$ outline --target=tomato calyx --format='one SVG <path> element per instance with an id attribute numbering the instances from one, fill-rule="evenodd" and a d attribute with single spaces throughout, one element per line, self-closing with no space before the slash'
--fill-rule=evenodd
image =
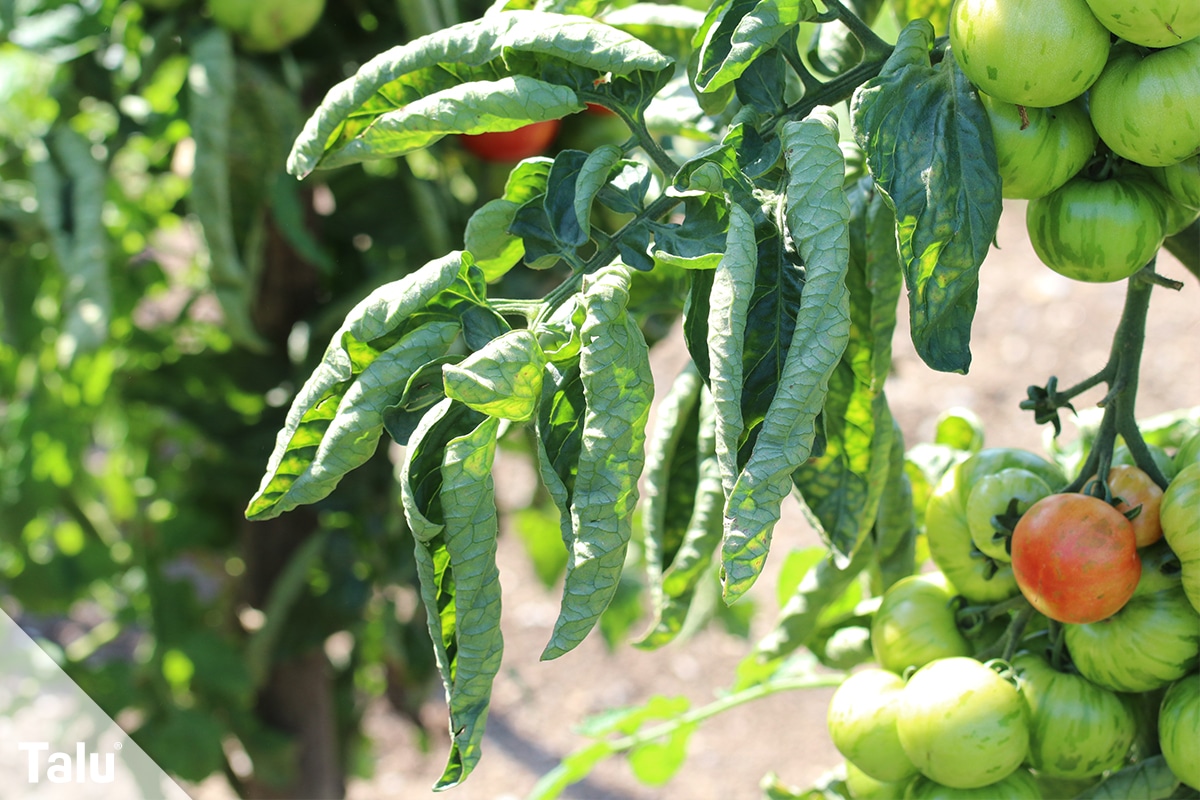
<path id="1" fill-rule="evenodd" d="M 1011 498 L 1005 511 L 992 517 L 992 524 L 995 530 L 992 539 L 994 543 L 1003 545 L 1006 552 L 1011 556 L 1012 546 L 1011 542 L 1013 532 L 1022 515 L 1019 497 Z"/>

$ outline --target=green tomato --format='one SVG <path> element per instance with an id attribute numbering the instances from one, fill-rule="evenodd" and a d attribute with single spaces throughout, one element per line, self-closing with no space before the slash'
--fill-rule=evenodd
<path id="1" fill-rule="evenodd" d="M 1005 102 L 1040 108 L 1059 106 L 1083 94 L 1100 75 L 1106 64 L 1110 47 L 1110 34 L 1097 20 L 1083 0 L 958 0 L 952 9 L 949 32 L 951 49 L 961 69 L 981 91 Z"/>
<path id="2" fill-rule="evenodd" d="M 1007 448 L 987 448 L 947 470 L 930 497 L 925 512 L 926 533 L 931 555 L 938 567 L 958 592 L 972 603 L 989 604 L 1014 596 L 1018 590 L 1010 565 L 997 562 L 979 552 L 972 539 L 968 517 L 968 503 L 971 490 L 983 477 L 1010 468 L 1020 468 L 1037 475 L 1054 490 L 1060 489 L 1068 483 L 1060 468 L 1036 455 L 1023 450 Z"/>
<path id="3" fill-rule="evenodd" d="M 1020 468 L 1010 468 L 983 477 L 972 487 L 967 504 L 967 520 L 973 544 L 984 554 L 1000 562 L 1011 563 L 1012 559 L 1007 546 L 1008 535 L 1003 533 L 995 523 L 995 519 L 1013 511 L 1018 515 L 1022 514 L 1037 501 L 1050 495 L 1054 490 L 1038 475 Z"/>
<path id="4" fill-rule="evenodd" d="M 973 648 L 957 627 L 952 602 L 956 593 L 940 573 L 907 576 L 886 591 L 871 624 L 871 644 L 875 660 L 885 669 L 900 674 L 910 667 L 918 668 L 939 658 L 972 655 Z"/>
<path id="5" fill-rule="evenodd" d="M 1200 6 L 1193 0 L 1087 0 L 1091 10 L 1103 25 L 1123 40 L 1147 47 L 1164 48 L 1179 44 L 1200 35 Z"/>
<path id="6" fill-rule="evenodd" d="M 1040 197 L 1058 188 L 1080 171 L 1093 155 L 1098 138 L 1082 98 L 1078 98 L 1058 107 L 1050 108 L 1021 107 L 979 93 L 991 123 L 1002 186 L 1002 197 L 1029 199 Z"/>
<path id="7" fill-rule="evenodd" d="M 945 36 L 948 32 L 951 0 L 891 0 L 891 5 L 902 27 L 914 19 L 925 18 L 933 25 L 936 36 Z"/>
<path id="8" fill-rule="evenodd" d="M 1200 38 L 1169 48 L 1145 53 L 1134 47 L 1118 48 L 1089 93 L 1089 107 L 1093 123 L 1100 137 L 1115 154 L 1148 167 L 1173 165 L 1200 152 L 1200 114 L 1188 111 L 1200 107 Z"/>
<path id="9" fill-rule="evenodd" d="M 276 52 L 308 34 L 315 26 L 323 14 L 325 0 L 209 0 L 208 6 L 213 19 L 222 27 L 238 36 L 239 41 L 246 50 L 254 52 Z"/>
<path id="10" fill-rule="evenodd" d="M 1093 684 L 1081 676 L 1056 671 L 1041 654 L 1024 652 L 1014 657 L 1012 662 L 1020 692 L 1029 710 L 1030 740 L 1028 764 L 1041 774 L 1062 778 L 1079 779 L 1093 777 L 1121 766 L 1136 736 L 1136 722 L 1130 707 L 1116 694 Z"/>
<path id="11" fill-rule="evenodd" d="M 1182 472 L 1184 468 L 1194 463 L 1200 463 L 1200 433 L 1196 433 L 1184 441 L 1176 452 L 1173 458 L 1174 472 Z"/>
<path id="12" fill-rule="evenodd" d="M 1194 789 L 1200 789 L 1200 674 L 1191 673 L 1170 686 L 1163 698 L 1158 723 L 1159 739 L 1163 755 L 1173 773 L 1183 782 Z"/>
<path id="13" fill-rule="evenodd" d="M 903 800 L 908 781 L 889 782 L 879 781 L 869 776 L 851 762 L 845 761 L 845 768 L 846 775 L 845 782 L 849 796 L 855 800 Z"/>
<path id="14" fill-rule="evenodd" d="M 1113 282 L 1127 278 L 1139 270 L 1155 256 L 1165 237 L 1163 213 L 1159 200 L 1140 179 L 1117 176 L 1099 182 L 1080 174 L 1049 195 L 1029 201 L 1026 212 L 1026 223 L 1031 243 L 1040 260 L 1051 269 L 1067 277 L 1084 282 Z"/>
<path id="15" fill-rule="evenodd" d="M 1150 169 L 1152 175 L 1177 201 L 1185 206 L 1193 208 L 1200 208 L 1200 154 L 1165 167 L 1155 168 Z"/>
<path id="16" fill-rule="evenodd" d="M 827 716 L 827 726 L 834 745 L 845 758 L 875 780 L 887 782 L 902 781 L 916 774 L 917 770 L 900 745 L 896 725 L 900 694 L 905 685 L 903 679 L 891 672 L 880 669 L 866 669 L 850 676 L 838 687 L 830 701 Z"/>
<path id="17" fill-rule="evenodd" d="M 1181 469 L 1167 487 L 1160 503 L 1159 514 L 1164 538 L 1181 563 L 1183 590 L 1192 608 L 1200 613 L 1200 461 L 1195 461 Z M 1200 435 L 1191 441 L 1200 440 Z"/>
<path id="18" fill-rule="evenodd" d="M 920 776 L 911 783 L 905 795 L 905 800 L 1039 800 L 1050 795 L 1043 795 L 1036 780 L 1029 771 L 1021 769 L 1012 773 L 1000 781 L 983 787 L 963 789 L 944 786 Z"/>
<path id="19" fill-rule="evenodd" d="M 1065 644 L 1079 673 L 1097 685 L 1119 692 L 1145 692 L 1164 686 L 1196 668 L 1200 654 L 1200 618 L 1181 588 L 1175 587 L 1161 591 L 1135 596 L 1119 611 L 1107 619 L 1094 623 L 1064 625 Z M 1154 580 L 1153 571 L 1147 571 L 1146 580 Z"/>
<path id="20" fill-rule="evenodd" d="M 900 694 L 900 707 L 896 724 L 900 742 L 905 752 L 923 775 L 942 785 L 958 789 L 984 787 L 1002 780 L 1017 770 L 1028 753 L 1029 729 L 1025 704 L 1015 686 L 985 665 L 971 658 L 955 657 L 931 662 L 913 674 Z"/>

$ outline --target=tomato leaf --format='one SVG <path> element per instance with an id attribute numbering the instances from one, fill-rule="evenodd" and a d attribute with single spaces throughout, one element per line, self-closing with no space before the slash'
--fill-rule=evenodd
<path id="1" fill-rule="evenodd" d="M 894 418 L 887 474 L 884 480 L 872 535 L 873 548 L 883 591 L 899 580 L 915 571 L 915 547 L 918 531 L 912 484 L 906 466 L 903 436 Z"/>
<path id="2" fill-rule="evenodd" d="M 561 611 L 542 659 L 555 658 L 573 649 L 586 636 L 615 593 L 632 531 L 633 513 L 638 497 L 638 481 L 644 465 L 645 432 L 653 391 L 647 346 L 640 330 L 627 313 L 629 278 L 626 268 L 617 264 L 585 279 L 582 301 L 586 315 L 581 327 L 580 379 L 586 403 L 570 508 L 571 529 Z"/>
<path id="3" fill-rule="evenodd" d="M 622 101 L 649 99 L 669 77 L 670 59 L 626 33 L 585 17 L 536 11 L 517 11 L 493 14 L 439 31 L 382 53 L 329 91 L 297 140 L 288 161 L 289 172 L 301 178 L 316 169 L 394 156 L 429 144 L 447 134 L 509 130 L 583 110 L 587 98 L 615 97 Z"/>
<path id="4" fill-rule="evenodd" d="M 891 364 L 891 345 L 902 278 L 894 238 L 894 215 L 868 176 L 855 184 L 849 193 L 851 234 L 847 283 L 849 288 L 851 329 L 846 349 L 831 377 L 823 412 L 824 452 L 807 460 L 793 473 L 793 480 L 831 550 L 838 558 L 848 559 L 873 526 L 888 468 L 893 434 L 893 424 L 883 389 Z"/>
<path id="5" fill-rule="evenodd" d="M 911 335 L 918 354 L 932 369 L 966 373 L 970 364 L 970 333 L 978 292 L 978 271 L 996 234 L 1001 208 L 1001 190 L 989 120 L 976 92 L 950 56 L 931 67 L 928 56 L 933 30 L 926 20 L 915 20 L 904 29 L 895 50 L 878 77 L 861 86 L 853 95 L 852 108 L 856 139 L 867 155 L 870 171 L 895 210 L 897 233 L 909 298 Z"/>
<path id="6" fill-rule="evenodd" d="M 450 707 L 451 748 L 446 769 L 434 789 L 452 788 L 466 778 L 478 762 L 493 680 L 500 667 L 503 644 L 500 629 L 500 587 L 496 559 L 498 524 L 491 473 L 499 419 L 482 416 L 447 398 L 430 410 L 414 434 L 399 479 L 405 512 L 414 537 L 418 575 L 438 664 Z"/>
<path id="7" fill-rule="evenodd" d="M 373 292 L 351 311 L 331 341 L 318 365 L 295 397 L 277 440 L 259 489 L 249 503 L 245 516 L 251 519 L 269 519 L 302 504 L 316 502 L 330 493 L 345 474 L 365 462 L 374 452 L 383 428 L 383 410 L 400 399 L 410 375 L 424 364 L 444 354 L 463 326 L 450 308 L 438 315 L 439 298 L 467 284 L 472 262 L 468 253 L 453 253 Z"/>
<path id="8" fill-rule="evenodd" d="M 659 51 L 684 61 L 691 52 L 693 36 L 704 20 L 704 12 L 678 4 L 664 5 L 641 2 L 622 8 L 614 9 L 604 14 L 603 21 L 640 39 Z"/>
<path id="9" fill-rule="evenodd" d="M 845 277 L 849 260 L 849 209 L 843 189 L 844 163 L 838 144 L 837 126 L 831 113 L 819 112 L 808 119 L 786 123 L 781 131 L 787 168 L 786 224 L 804 267 L 804 288 L 798 308 L 781 307 L 773 316 L 795 317 L 782 362 L 775 365 L 775 374 L 765 378 L 751 371 L 748 382 L 774 380 L 774 390 L 749 454 L 729 494 L 726 509 L 726 528 L 722 548 L 723 588 L 727 604 L 741 596 L 757 578 L 769 548 L 771 532 L 779 518 L 781 504 L 792 488 L 792 473 L 809 457 L 815 437 L 817 416 L 825 401 L 829 379 L 848 342 L 850 324 Z M 763 276 L 764 260 L 760 252 L 758 275 Z M 751 307 L 750 318 L 760 319 L 759 309 Z M 776 260 L 782 275 L 786 269 L 783 258 Z"/>
<path id="10" fill-rule="evenodd" d="M 828 77 L 834 77 L 843 73 L 860 62 L 864 52 L 861 44 L 840 19 L 822 24 L 814 31 L 807 53 L 808 62 L 816 73 Z M 848 9 L 866 23 L 871 24 L 878 15 L 883 6 L 883 0 L 848 0 L 844 3 Z"/>
<path id="11" fill-rule="evenodd" d="M 703 26 L 697 32 L 694 85 L 701 95 L 715 92 L 741 76 L 758 57 L 773 47 L 780 38 L 804 21 L 815 19 L 819 13 L 812 0 L 719 0 L 710 7 Z"/>
<path id="12" fill-rule="evenodd" d="M 481 413 L 507 420 L 521 422 L 529 420 L 533 415 L 541 395 L 544 357 L 535 335 L 527 329 L 517 329 L 495 338 L 484 347 L 457 363 L 444 365 L 442 369 L 446 396 L 458 401 Z"/>

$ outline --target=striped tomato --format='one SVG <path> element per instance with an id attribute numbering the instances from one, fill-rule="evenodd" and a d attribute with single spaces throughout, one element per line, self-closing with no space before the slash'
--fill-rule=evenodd
<path id="1" fill-rule="evenodd" d="M 884 669 L 900 674 L 910 667 L 918 668 L 938 658 L 972 655 L 972 647 L 957 627 L 951 602 L 956 593 L 940 573 L 909 576 L 899 581 L 886 591 L 871 624 L 871 643 L 874 657 Z"/>
<path id="2" fill-rule="evenodd" d="M 1134 597 L 1115 615 L 1098 623 L 1064 626 L 1065 643 L 1075 666 L 1084 677 L 1101 686 L 1118 692 L 1145 692 L 1167 685 L 1195 669 L 1200 655 L 1200 617 L 1192 607 L 1181 588 L 1174 588 Z"/>
<path id="3" fill-rule="evenodd" d="M 980 93 L 991 124 L 1004 197 L 1030 199 L 1043 196 L 1060 187 L 1079 172 L 1092 157 L 1098 138 L 1082 98 L 1077 98 L 1064 105 L 1052 108 L 1019 107 Z"/>
<path id="4" fill-rule="evenodd" d="M 1192 673 L 1173 684 L 1163 697 L 1158 724 L 1160 746 L 1168 765 L 1178 778 L 1194 789 L 1200 789 L 1200 697 L 1200 674 Z"/>
<path id="5" fill-rule="evenodd" d="M 1193 608 L 1200 612 L 1200 460 L 1183 468 L 1169 485 L 1160 504 L 1160 521 L 1165 539 L 1180 561 L 1182 568 L 1183 589 Z"/>
<path id="6" fill-rule="evenodd" d="M 1130 707 L 1117 695 L 1092 683 L 1081 676 L 1057 671 L 1040 653 L 1022 652 L 1012 662 L 1020 691 L 1029 709 L 1030 731 L 1029 765 L 1043 774 L 1055 777 L 1076 779 L 1097 776 L 1107 770 L 1119 768 L 1135 738 L 1136 722 Z"/>
<path id="7" fill-rule="evenodd" d="M 1039 800 L 1050 795 L 1042 794 L 1037 779 L 1025 769 L 1019 769 L 1000 781 L 983 787 L 968 789 L 958 789 L 944 786 L 920 776 L 910 784 L 904 796 L 904 800 Z"/>
<path id="8" fill-rule="evenodd" d="M 913 777 L 917 770 L 900 745 L 896 725 L 900 693 L 904 686 L 904 680 L 894 673 L 880 669 L 867 669 L 850 676 L 838 688 L 831 699 L 827 714 L 827 724 L 831 739 L 838 750 L 847 760 L 876 781 L 897 782 Z"/>
<path id="9" fill-rule="evenodd" d="M 1103 180 L 1094 180 L 1082 173 L 1050 194 L 1031 200 L 1026 209 L 1026 224 L 1031 243 L 1040 260 L 1054 271 L 1072 279 L 1088 282 L 1113 282 L 1127 278 L 1143 267 L 1157 252 L 1165 236 L 1163 212 L 1158 199 L 1144 180 L 1118 176 Z"/>

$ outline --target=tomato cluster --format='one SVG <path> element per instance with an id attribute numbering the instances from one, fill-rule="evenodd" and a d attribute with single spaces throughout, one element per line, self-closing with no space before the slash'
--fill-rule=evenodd
<path id="1" fill-rule="evenodd" d="M 960 68 L 977 88 L 990 119 L 1004 197 L 1029 199 L 1025 220 L 1036 254 L 1052 270 L 1081 281 L 1108 282 L 1127 278 L 1151 260 L 1164 240 L 1200 217 L 1200 115 L 1193 110 L 1200 107 L 1200 3 L 1190 0 L 957 0 L 948 25 L 951 49 Z"/>
<path id="2" fill-rule="evenodd" d="M 925 535 L 936 570 L 901 579 L 886 590 L 871 621 L 870 640 L 876 664 L 851 674 L 831 698 L 827 719 L 831 740 L 847 761 L 847 787 L 852 797 L 941 798 L 1032 798 L 1074 796 L 1128 764 L 1159 752 L 1181 782 L 1200 790 L 1200 470 L 1199 433 L 1170 455 L 1157 452 L 1170 483 L 1165 491 L 1118 453 L 1103 485 L 1093 477 L 1082 493 L 1067 492 L 1067 477 L 1057 465 L 1021 449 L 981 449 L 946 470 L 924 507 Z M 1003 658 L 991 658 L 998 639 L 1007 642 Z"/>

